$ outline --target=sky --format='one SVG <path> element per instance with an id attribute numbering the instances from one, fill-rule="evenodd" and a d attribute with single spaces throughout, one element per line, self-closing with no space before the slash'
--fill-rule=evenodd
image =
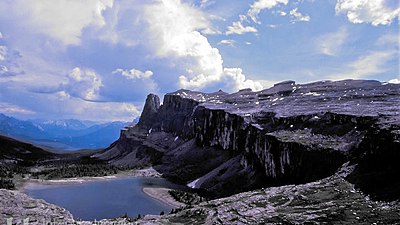
<path id="1" fill-rule="evenodd" d="M 275 83 L 286 80 L 295 80 L 298 84 L 320 80 L 367 79 L 396 82 L 400 82 L 399 44 L 400 5 L 396 0 L 174 0 L 0 0 L 0 113 L 23 119 L 33 118 L 50 119 L 73 119 L 104 121 L 131 121 L 140 114 L 145 99 L 148 93 L 163 95 L 181 88 L 211 92 L 221 89 L 227 92 L 234 92 L 244 88 L 251 88 L 255 91 L 270 87 Z"/>

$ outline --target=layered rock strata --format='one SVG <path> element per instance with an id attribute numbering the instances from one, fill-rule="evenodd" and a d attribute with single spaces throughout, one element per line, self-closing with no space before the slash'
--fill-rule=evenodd
<path id="1" fill-rule="evenodd" d="M 326 81 L 304 84 L 297 84 L 292 81 L 282 82 L 269 89 L 257 92 L 246 89 L 230 94 L 221 91 L 209 94 L 185 90 L 165 94 L 162 106 L 158 97 L 152 94 L 148 96 L 139 124 L 122 131 L 120 139 L 108 150 L 96 156 L 117 165 L 136 166 L 151 164 L 167 177 L 179 182 L 188 183 L 192 187 L 202 189 L 217 197 L 224 196 L 258 187 L 306 183 L 332 175 L 346 161 L 358 165 L 353 173 L 349 176 L 349 180 L 375 197 L 390 200 L 397 199 L 400 195 L 400 188 L 389 188 L 391 186 L 398 187 L 399 183 L 394 177 L 398 176 L 400 169 L 396 162 L 400 155 L 400 85 L 382 83 L 377 81 L 345 80 L 336 82 Z M 378 189 L 379 185 L 389 186 L 383 193 Z M 369 185 L 369 180 L 373 180 L 376 185 Z"/>

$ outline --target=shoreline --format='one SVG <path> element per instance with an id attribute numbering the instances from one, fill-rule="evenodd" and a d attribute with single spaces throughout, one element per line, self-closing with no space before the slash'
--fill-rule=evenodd
<path id="1" fill-rule="evenodd" d="M 143 169 L 137 170 L 122 171 L 118 173 L 113 175 L 94 177 L 85 177 L 65 178 L 48 180 L 40 179 L 28 179 L 19 187 L 15 190 L 24 193 L 26 188 L 30 186 L 33 186 L 38 184 L 43 185 L 58 185 L 77 184 L 81 184 L 86 182 L 90 182 L 107 180 L 111 180 L 123 178 L 134 177 L 151 177 L 160 178 L 163 176 L 152 167 L 148 167 Z"/>
<path id="2" fill-rule="evenodd" d="M 50 180 L 36 179 L 29 179 L 20 187 L 16 191 L 23 193 L 26 193 L 26 189 L 31 188 L 36 188 L 35 186 L 39 187 L 41 185 L 57 185 L 80 184 L 90 182 L 119 179 L 131 177 L 150 177 L 161 178 L 162 174 L 159 173 L 151 167 L 138 170 L 123 171 L 114 175 L 105 176 L 97 177 L 89 177 L 67 178 Z M 185 204 L 175 200 L 169 193 L 170 188 L 158 187 L 143 187 L 142 192 L 148 196 L 154 199 L 172 207 L 173 208 L 177 208 L 185 206 Z"/>
<path id="3" fill-rule="evenodd" d="M 162 202 L 168 205 L 174 207 L 172 208 L 177 208 L 185 206 L 185 204 L 177 201 L 169 194 L 169 191 L 173 189 L 158 187 L 154 187 L 156 188 L 150 187 L 145 187 L 141 189 L 144 193 L 152 198 Z"/>

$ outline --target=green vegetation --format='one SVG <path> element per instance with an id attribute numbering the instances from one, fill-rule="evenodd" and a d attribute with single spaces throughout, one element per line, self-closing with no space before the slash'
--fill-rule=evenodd
<path id="1" fill-rule="evenodd" d="M 28 168 L 15 164 L 0 164 L 0 189 L 15 189 L 16 187 L 14 180 L 18 177 L 22 177 L 29 173 Z"/>
<path id="2" fill-rule="evenodd" d="M 23 178 L 42 179 L 46 180 L 51 179 L 57 179 L 79 177 L 92 177 L 113 175 L 124 169 L 110 165 L 105 162 L 91 158 L 88 156 L 73 157 L 67 156 L 65 158 L 61 158 L 54 160 L 40 162 L 33 166 L 17 163 L 0 164 L 0 188 L 7 189 L 16 189 Z"/>
<path id="3" fill-rule="evenodd" d="M 195 205 L 199 203 L 207 200 L 207 199 L 201 196 L 196 193 L 192 193 L 184 191 L 178 190 L 170 190 L 169 193 L 175 200 L 186 204 L 187 205 Z"/>
<path id="4" fill-rule="evenodd" d="M 72 165 L 62 166 L 51 168 L 37 172 L 31 173 L 31 177 L 35 179 L 57 179 L 64 178 L 83 177 L 87 177 L 104 176 L 116 174 L 119 170 L 115 167 L 107 164 L 90 164 L 88 165 Z"/>

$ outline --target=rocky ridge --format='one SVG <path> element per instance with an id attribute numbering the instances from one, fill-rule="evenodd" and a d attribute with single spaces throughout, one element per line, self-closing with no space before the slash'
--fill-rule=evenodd
<path id="1" fill-rule="evenodd" d="M 216 225 L 229 224 L 319 224 L 400 224 L 400 207 L 396 204 L 392 204 L 372 201 L 359 192 L 350 184 L 345 180 L 338 176 L 332 176 L 313 182 L 300 185 L 291 185 L 267 188 L 238 194 L 228 197 L 201 203 L 201 204 L 180 209 L 175 212 L 165 216 L 148 216 L 135 222 L 138 224 L 212 224 Z"/>
<path id="2" fill-rule="evenodd" d="M 257 92 L 247 89 L 231 94 L 220 91 L 210 94 L 186 90 L 165 94 L 162 106 L 156 95 L 149 95 L 140 120 L 137 126 L 122 130 L 120 139 L 104 153 L 95 156 L 118 165 L 140 166 L 146 164 L 155 164 L 154 168 L 169 178 L 182 183 L 188 183 L 191 187 L 205 190 L 215 197 L 227 196 L 239 192 L 261 187 L 307 183 L 330 176 L 344 163 L 349 161 L 357 167 L 348 179 L 373 197 L 392 201 L 400 196 L 398 187 L 399 183 L 394 177 L 398 176 L 400 169 L 396 161 L 400 157 L 400 85 L 362 80 L 324 81 L 307 84 L 297 84 L 292 81 L 282 82 L 269 89 Z M 378 185 L 368 185 L 371 179 Z M 380 185 L 390 187 L 382 191 Z"/>

